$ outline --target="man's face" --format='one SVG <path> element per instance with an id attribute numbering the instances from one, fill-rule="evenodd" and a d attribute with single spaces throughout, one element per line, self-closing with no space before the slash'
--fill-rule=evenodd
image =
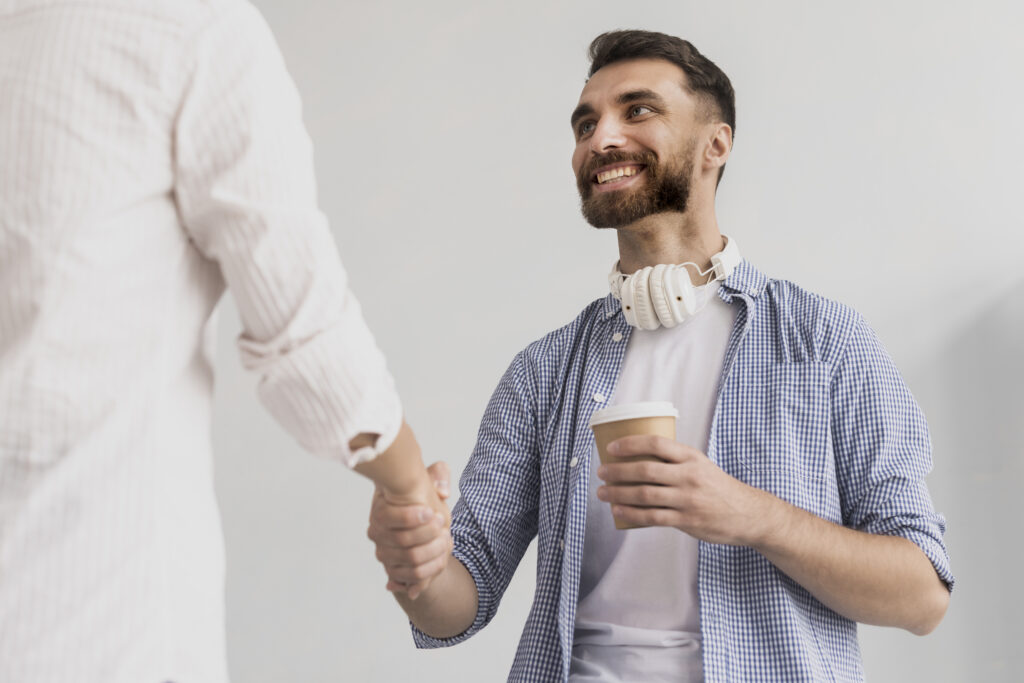
<path id="1" fill-rule="evenodd" d="M 685 212 L 694 166 L 698 127 L 697 100 L 684 88 L 685 74 L 678 66 L 660 59 L 639 59 L 609 64 L 594 74 L 583 89 L 572 122 L 576 143 L 572 164 L 577 180 L 584 217 L 595 227 L 622 227 L 651 214 L 669 211 Z"/>

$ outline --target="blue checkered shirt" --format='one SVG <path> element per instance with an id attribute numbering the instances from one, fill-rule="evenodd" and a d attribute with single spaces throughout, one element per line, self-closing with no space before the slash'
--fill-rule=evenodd
<path id="1" fill-rule="evenodd" d="M 727 304 L 740 306 L 725 358 L 706 455 L 728 474 L 828 520 L 865 532 L 903 536 L 921 547 L 948 586 L 953 582 L 943 538 L 945 519 L 935 513 L 924 480 L 931 467 L 930 442 L 925 418 L 877 337 L 856 312 L 782 280 L 771 280 L 744 261 L 722 285 L 718 294 Z M 413 628 L 418 647 L 449 646 L 470 637 L 490 621 L 530 541 L 538 539 L 536 594 L 509 676 L 510 681 L 562 682 L 568 677 L 580 575 L 593 438 L 588 419 L 613 396 L 631 330 L 612 296 L 593 302 L 572 323 L 531 344 L 514 358 L 485 410 L 474 451 L 460 481 L 461 497 L 453 511 L 454 554 L 472 574 L 480 597 L 475 621 L 465 633 L 449 639 L 434 639 Z M 856 624 L 827 608 L 753 549 L 699 542 L 698 577 L 705 680 L 711 681 L 863 681 Z"/>

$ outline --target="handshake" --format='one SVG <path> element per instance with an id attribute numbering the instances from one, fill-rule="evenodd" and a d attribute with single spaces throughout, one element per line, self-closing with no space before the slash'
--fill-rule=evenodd
<path id="1" fill-rule="evenodd" d="M 376 544 L 376 557 L 384 566 L 388 576 L 387 589 L 395 593 L 403 607 L 423 593 L 435 577 L 445 570 L 454 547 L 450 531 L 451 516 L 446 502 L 450 491 L 448 466 L 443 461 L 424 468 L 419 445 L 410 427 L 404 421 L 392 444 L 375 458 L 355 466 L 356 471 L 372 480 L 377 485 L 372 502 L 368 536 Z M 361 434 L 350 442 L 351 449 L 371 445 L 377 436 Z"/>
<path id="2" fill-rule="evenodd" d="M 452 554 L 454 543 L 450 532 L 451 515 L 446 502 L 450 490 L 448 465 L 440 462 L 425 468 L 419 446 L 409 426 L 404 422 L 392 445 L 375 458 L 355 466 L 356 471 L 374 481 L 376 487 L 371 506 L 368 535 L 376 547 L 376 557 L 383 565 L 388 577 L 386 588 L 394 594 L 399 604 L 417 627 L 434 637 L 443 638 L 463 633 L 473 622 L 478 606 L 478 596 L 475 584 L 468 571 Z M 349 444 L 353 447 L 368 444 L 359 443 L 360 435 Z"/>
<path id="3" fill-rule="evenodd" d="M 451 516 L 445 500 L 450 496 L 449 469 L 446 463 L 438 462 L 425 469 L 425 475 L 414 489 L 404 493 L 388 491 L 378 485 L 373 497 L 367 535 L 376 546 L 376 557 L 383 565 L 388 577 L 387 590 L 414 600 L 427 589 L 433 579 L 446 569 L 453 547 L 450 526 Z"/>

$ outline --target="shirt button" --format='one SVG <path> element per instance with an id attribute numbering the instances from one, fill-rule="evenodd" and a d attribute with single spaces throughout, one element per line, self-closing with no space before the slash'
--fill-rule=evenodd
<path id="1" fill-rule="evenodd" d="M 621 333 L 617 332 L 613 334 L 612 339 L 614 342 L 618 342 L 622 340 L 623 336 Z"/>
<path id="2" fill-rule="evenodd" d="M 607 318 L 613 317 L 617 312 L 618 311 L 613 309 L 607 312 L 606 315 Z"/>
<path id="3" fill-rule="evenodd" d="M 596 402 L 603 402 L 605 401 L 605 397 L 602 393 L 598 392 L 593 395 L 593 400 Z"/>
<path id="4" fill-rule="evenodd" d="M 574 467 L 578 464 L 579 460 L 577 456 L 573 456 L 569 462 L 569 467 Z"/>

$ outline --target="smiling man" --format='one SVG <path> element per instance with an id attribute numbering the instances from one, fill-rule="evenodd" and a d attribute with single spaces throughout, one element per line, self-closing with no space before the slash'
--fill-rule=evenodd
<path id="1" fill-rule="evenodd" d="M 389 576 L 389 586 L 412 620 L 419 647 L 457 644 L 488 624 L 529 542 L 538 538 L 537 592 L 509 678 L 518 681 L 667 681 L 862 680 L 856 622 L 896 626 L 924 635 L 944 616 L 953 582 L 943 541 L 944 521 L 934 510 L 923 480 L 931 466 L 928 430 L 922 413 L 875 335 L 856 312 L 781 280 L 766 277 L 741 257 L 736 242 L 720 233 L 713 200 L 732 148 L 735 123 L 734 90 L 724 73 L 686 41 L 659 33 L 624 31 L 604 34 L 591 43 L 591 74 L 571 119 L 576 142 L 572 162 L 586 219 L 595 227 L 617 229 L 619 258 L 609 278 L 610 294 L 587 307 L 573 322 L 532 344 L 514 358 L 485 412 L 475 450 L 463 475 L 449 537 L 438 523 L 419 523 L 418 510 L 374 502 L 369 533 Z M 597 409 L 643 401 L 671 401 L 679 411 L 676 440 L 650 436 L 625 437 L 608 447 L 623 461 L 599 467 L 589 421 Z M 617 531 L 614 520 L 641 528 Z"/>

